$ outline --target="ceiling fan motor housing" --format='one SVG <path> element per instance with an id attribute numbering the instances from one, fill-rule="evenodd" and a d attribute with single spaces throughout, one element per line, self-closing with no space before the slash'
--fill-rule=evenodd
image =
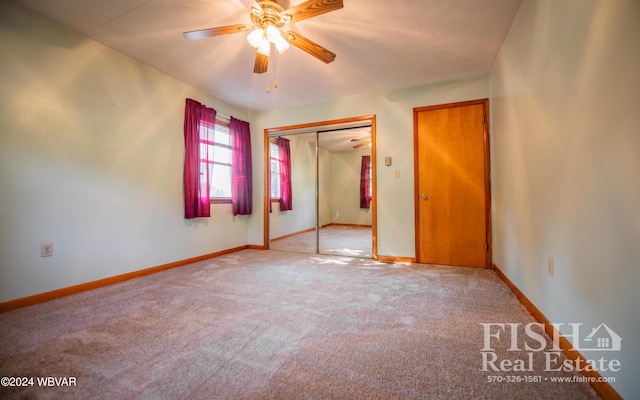
<path id="1" fill-rule="evenodd" d="M 286 23 L 290 22 L 292 17 L 288 14 L 283 14 L 284 9 L 276 2 L 269 0 L 263 0 L 258 3 L 260 8 L 252 7 L 251 14 L 252 22 L 258 27 L 264 29 L 271 25 L 279 28 L 283 27 Z"/>

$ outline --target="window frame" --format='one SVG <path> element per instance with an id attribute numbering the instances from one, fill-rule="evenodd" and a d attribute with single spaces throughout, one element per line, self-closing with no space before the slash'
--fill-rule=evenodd
<path id="1" fill-rule="evenodd" d="M 222 148 L 229 151 L 229 163 L 225 163 L 217 161 L 214 159 L 207 162 L 209 164 L 216 165 L 229 166 L 230 180 L 233 178 L 231 177 L 233 165 L 233 148 L 232 144 L 229 145 L 221 143 L 217 143 L 215 140 L 215 133 L 219 126 L 225 126 L 227 131 L 226 133 L 230 135 L 229 129 L 230 127 L 230 121 L 226 121 L 218 116 L 217 115 L 214 127 L 214 139 L 213 143 L 206 140 L 200 140 L 200 146 L 208 146 L 210 145 L 215 146 L 213 150 L 215 155 L 215 147 Z M 232 199 L 231 195 L 228 197 L 211 197 L 211 191 L 213 179 L 213 173 L 214 169 L 212 168 L 209 176 L 210 186 L 209 198 L 210 204 L 232 204 Z"/>
<path id="2" fill-rule="evenodd" d="M 272 202 L 280 202 L 280 185 L 279 187 L 280 165 L 281 161 L 280 156 L 279 149 L 276 143 L 276 138 L 269 138 L 270 171 L 270 191 L 269 195 Z M 274 187 L 276 187 L 274 184 L 274 174 L 278 174 L 277 196 L 273 196 Z M 277 157 L 272 157 L 272 149 L 275 148 L 277 152 Z M 273 162 L 275 161 L 278 167 L 277 171 L 273 171 Z"/>

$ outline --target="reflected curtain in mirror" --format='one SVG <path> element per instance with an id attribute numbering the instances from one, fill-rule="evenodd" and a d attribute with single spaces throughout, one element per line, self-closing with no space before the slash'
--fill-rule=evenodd
<path id="1" fill-rule="evenodd" d="M 371 200 L 371 187 L 370 189 L 371 181 L 371 159 L 369 155 L 365 155 L 367 156 L 362 156 L 361 166 L 360 181 L 360 208 L 365 209 L 369 209 Z"/>
<path id="2" fill-rule="evenodd" d="M 233 215 L 250 215 L 252 212 L 252 167 L 251 150 L 250 127 L 249 123 L 235 118 L 231 116 L 229 129 L 232 139 L 232 186 L 231 190 L 232 194 L 232 201 Z"/>
<path id="3" fill-rule="evenodd" d="M 183 175 L 185 219 L 189 219 L 201 217 L 210 217 L 210 195 L 209 165 L 213 160 L 208 148 L 214 144 L 214 133 L 216 114 L 216 110 L 207 107 L 198 102 L 191 99 L 186 99 L 184 123 L 185 157 Z"/>
<path id="4" fill-rule="evenodd" d="M 280 138 L 276 138 L 276 144 L 278 148 L 280 163 L 280 198 L 279 202 L 280 206 L 280 211 L 292 210 L 292 196 L 291 173 L 290 144 L 288 139 Z"/>

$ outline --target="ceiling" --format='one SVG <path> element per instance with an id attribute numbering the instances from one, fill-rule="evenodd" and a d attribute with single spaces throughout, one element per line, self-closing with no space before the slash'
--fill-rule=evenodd
<path id="1" fill-rule="evenodd" d="M 236 106 L 250 111 L 315 103 L 350 96 L 418 86 L 438 82 L 482 76 L 489 73 L 519 8 L 521 0 L 344 0 L 344 8 L 292 24 L 287 30 L 294 30 L 337 54 L 335 62 L 326 64 L 295 47 L 278 56 L 275 73 L 253 74 L 255 51 L 246 41 L 246 33 L 237 33 L 193 41 L 186 40 L 182 34 L 186 31 L 243 23 L 251 24 L 249 13 L 242 0 L 15 0 L 13 1 L 79 33 Z M 301 0 L 278 0 L 285 8 L 299 4 Z M 277 90 L 272 83 L 277 80 Z"/>
<path id="2" fill-rule="evenodd" d="M 361 123 L 359 124 L 340 124 L 324 127 L 317 127 L 311 130 L 306 129 L 302 130 L 285 130 L 271 136 L 285 136 L 294 135 L 298 138 L 312 142 L 316 142 L 316 132 L 318 132 L 318 147 L 322 148 L 331 152 L 339 153 L 344 152 L 369 150 L 371 141 L 371 125 Z"/>

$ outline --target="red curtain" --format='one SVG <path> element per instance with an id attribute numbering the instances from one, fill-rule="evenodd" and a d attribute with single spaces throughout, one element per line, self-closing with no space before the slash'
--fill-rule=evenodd
<path id="1" fill-rule="evenodd" d="M 370 208 L 371 197 L 370 192 L 370 175 L 371 165 L 370 156 L 362 156 L 361 166 L 360 181 L 360 208 L 366 209 Z"/>
<path id="2" fill-rule="evenodd" d="M 234 215 L 250 215 L 252 212 L 252 166 L 251 147 L 250 128 L 249 123 L 235 118 L 231 116 L 230 123 L 230 133 L 232 140 L 232 206 Z"/>
<path id="3" fill-rule="evenodd" d="M 185 210 L 184 215 L 186 219 L 202 217 L 210 217 L 210 197 L 209 165 L 212 156 L 205 146 L 201 146 L 201 142 L 213 144 L 213 139 L 216 114 L 216 110 L 207 107 L 198 102 L 191 99 L 186 99 L 184 125 L 185 155 L 183 177 Z"/>
<path id="4" fill-rule="evenodd" d="M 288 139 L 281 138 L 277 138 L 276 143 L 279 152 L 280 170 L 280 198 L 279 202 L 280 206 L 280 211 L 292 210 L 292 196 L 291 173 L 290 148 L 290 144 Z"/>

